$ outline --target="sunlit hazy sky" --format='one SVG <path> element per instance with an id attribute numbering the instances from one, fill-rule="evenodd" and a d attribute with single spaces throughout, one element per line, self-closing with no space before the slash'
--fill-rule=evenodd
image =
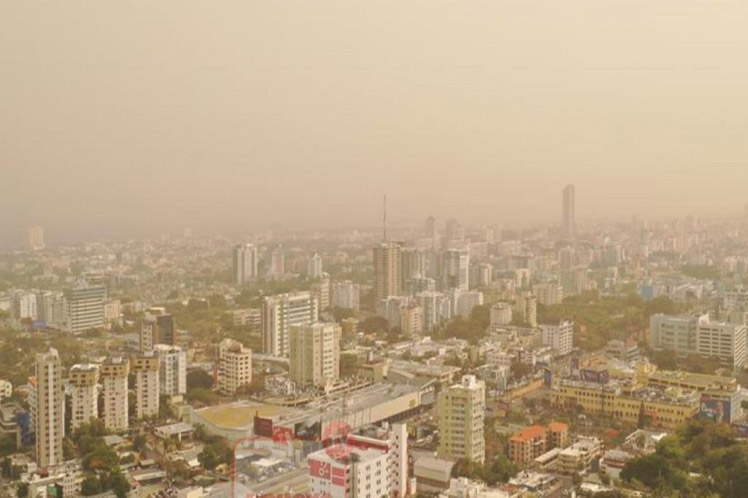
<path id="1" fill-rule="evenodd" d="M 379 223 L 382 193 L 386 192 L 393 222 L 415 222 L 432 213 L 441 221 L 453 216 L 467 223 L 559 223 L 562 186 L 576 184 L 578 219 L 739 214 L 748 188 L 748 3 L 744 0 L 400 0 L 84 1 L 42 2 L 0 0 L 0 237 L 3 242 L 22 240 L 25 225 L 39 223 L 58 237 L 94 237 L 180 229 L 183 225 L 241 232 L 276 225 L 329 228 Z"/>

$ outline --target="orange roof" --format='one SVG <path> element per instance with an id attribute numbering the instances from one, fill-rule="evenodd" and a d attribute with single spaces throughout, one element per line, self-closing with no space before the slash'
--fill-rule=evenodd
<path id="1" fill-rule="evenodd" d="M 550 422 L 548 426 L 549 430 L 553 432 L 566 431 L 568 430 L 568 425 L 564 423 L 558 422 Z"/>
<path id="2" fill-rule="evenodd" d="M 546 430 L 544 427 L 538 425 L 534 425 L 525 428 L 511 437 L 511 440 L 521 441 L 525 441 L 533 439 L 541 436 L 545 434 Z"/>

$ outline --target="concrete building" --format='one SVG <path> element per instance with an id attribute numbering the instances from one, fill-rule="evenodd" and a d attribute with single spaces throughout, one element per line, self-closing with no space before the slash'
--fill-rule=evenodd
<path id="1" fill-rule="evenodd" d="M 556 324 L 545 324 L 541 325 L 542 335 L 542 344 L 551 347 L 556 355 L 563 355 L 568 354 L 572 351 L 573 345 L 573 322 L 567 320 L 563 320 Z"/>
<path id="2" fill-rule="evenodd" d="M 69 427 L 73 432 L 84 424 L 90 423 L 91 419 L 98 419 L 98 392 L 99 370 L 98 365 L 92 364 L 77 364 L 72 366 L 69 372 L 68 382 L 70 387 L 70 402 Z"/>
<path id="3" fill-rule="evenodd" d="M 9 397 L 12 395 L 13 389 L 12 383 L 10 381 L 2 379 L 1 381 L 0 379 L 0 399 L 4 398 Z"/>
<path id="4" fill-rule="evenodd" d="M 401 256 L 402 244 L 394 242 L 384 242 L 373 248 L 374 285 L 373 292 L 373 299 L 375 304 L 391 296 L 395 296 L 401 294 L 401 279 L 400 275 L 401 267 Z"/>
<path id="5" fill-rule="evenodd" d="M 401 308 L 400 311 L 400 327 L 403 334 L 407 336 L 412 336 L 421 334 L 423 331 L 423 308 L 415 303 L 409 303 L 408 305 Z"/>
<path id="6" fill-rule="evenodd" d="M 88 285 L 65 290 L 64 294 L 65 302 L 66 331 L 75 334 L 91 329 L 105 326 L 104 312 L 104 308 L 107 297 L 106 287 L 98 285 Z"/>
<path id="7" fill-rule="evenodd" d="M 309 486 L 311 494 L 315 496 L 328 496 L 332 498 L 380 498 L 384 497 L 403 498 L 408 492 L 408 459 L 407 426 L 403 424 L 394 424 L 391 431 L 373 436 L 352 434 L 345 436 L 345 441 L 310 454 L 308 458 L 309 472 Z"/>
<path id="8" fill-rule="evenodd" d="M 310 279 L 317 279 L 322 277 L 323 271 L 323 265 L 321 256 L 317 253 L 315 253 L 308 259 L 307 270 L 307 277 Z"/>
<path id="9" fill-rule="evenodd" d="M 257 247 L 252 244 L 235 245 L 233 252 L 233 270 L 232 274 L 236 285 L 241 285 L 255 279 L 259 276 L 258 271 L 258 254 Z"/>
<path id="10" fill-rule="evenodd" d="M 672 350 L 682 355 L 693 354 L 714 358 L 733 369 L 739 369 L 746 365 L 746 325 L 714 321 L 710 319 L 708 313 L 691 315 L 671 316 L 660 314 L 655 315 L 650 318 L 650 333 L 648 338 L 649 346 L 655 349 Z"/>
<path id="11" fill-rule="evenodd" d="M 310 286 L 310 290 L 317 302 L 318 311 L 328 310 L 332 303 L 332 285 L 329 277 L 325 274 L 320 280 L 315 282 Z"/>
<path id="12" fill-rule="evenodd" d="M 128 429 L 129 425 L 128 379 L 129 371 L 129 362 L 119 357 L 109 358 L 99 366 L 99 375 L 102 387 L 103 407 L 102 419 L 103 417 L 105 427 L 111 431 L 118 432 Z"/>
<path id="13" fill-rule="evenodd" d="M 451 306 L 448 298 L 442 292 L 429 291 L 418 293 L 416 299 L 423 309 L 423 326 L 424 330 L 430 332 L 442 326 L 442 324 L 451 318 Z"/>
<path id="14" fill-rule="evenodd" d="M 564 296 L 564 289 L 560 284 L 546 282 L 533 285 L 532 289 L 535 296 L 537 296 L 537 302 L 545 306 L 557 305 L 562 303 Z"/>
<path id="15" fill-rule="evenodd" d="M 444 254 L 442 273 L 442 284 L 444 289 L 454 288 L 465 291 L 469 290 L 469 265 L 470 261 L 469 252 L 464 249 L 448 249 Z"/>
<path id="16" fill-rule="evenodd" d="M 140 343 L 140 352 L 146 352 L 151 351 L 156 344 L 176 345 L 176 334 L 174 318 L 171 314 L 167 313 L 165 308 L 161 307 L 151 307 L 145 314 L 141 328 Z"/>
<path id="17" fill-rule="evenodd" d="M 36 456 L 37 467 L 44 468 L 60 465 L 63 461 L 62 442 L 64 435 L 64 387 L 62 383 L 60 358 L 57 350 L 50 348 L 49 352 L 37 354 L 35 364 L 36 390 L 35 402 Z"/>
<path id="18" fill-rule="evenodd" d="M 264 298 L 262 312 L 263 340 L 263 352 L 274 356 L 287 357 L 289 353 L 289 330 L 292 325 L 305 325 L 318 322 L 318 301 L 310 292 L 296 292 L 266 297 Z"/>
<path id="19" fill-rule="evenodd" d="M 514 313 L 526 324 L 533 328 L 537 326 L 537 299 L 532 293 L 524 292 L 517 297 L 514 308 Z"/>
<path id="20" fill-rule="evenodd" d="M 290 377 L 299 389 L 312 386 L 323 388 L 339 379 L 340 348 L 341 327 L 334 323 L 316 323 L 307 325 L 292 326 L 290 330 Z"/>
<path id="21" fill-rule="evenodd" d="M 456 308 L 456 314 L 468 318 L 476 306 L 483 305 L 484 301 L 483 293 L 477 290 L 468 291 L 459 293 L 457 297 Z"/>
<path id="22" fill-rule="evenodd" d="M 285 263 L 285 252 L 282 245 L 278 244 L 271 253 L 271 258 L 269 270 L 269 278 L 275 280 L 284 278 L 286 274 Z"/>
<path id="23" fill-rule="evenodd" d="M 37 307 L 38 319 L 44 321 L 47 326 L 58 328 L 66 328 L 66 306 L 63 292 L 57 291 L 40 292 L 37 296 Z"/>
<path id="24" fill-rule="evenodd" d="M 159 393 L 171 396 L 182 395 L 186 394 L 187 390 L 186 382 L 187 368 L 187 353 L 181 347 L 164 344 L 158 344 L 153 348 L 159 359 Z"/>
<path id="25" fill-rule="evenodd" d="M 573 185 L 568 185 L 563 189 L 562 196 L 562 232 L 568 236 L 572 236 L 576 234 L 575 207 L 575 189 Z"/>
<path id="26" fill-rule="evenodd" d="M 513 312 L 512 307 L 509 303 L 501 302 L 496 302 L 491 306 L 490 313 L 490 329 L 493 331 L 499 328 L 505 327 L 511 323 L 513 318 Z"/>
<path id="27" fill-rule="evenodd" d="M 559 422 L 552 422 L 546 427 L 535 425 L 527 427 L 511 436 L 509 442 L 509 458 L 516 463 L 522 465 L 528 464 L 551 449 L 558 448 L 563 448 L 568 445 L 569 437 L 569 430 L 567 425 Z"/>
<path id="28" fill-rule="evenodd" d="M 31 251 L 39 251 L 45 249 L 46 247 L 44 236 L 44 231 L 41 226 L 35 225 L 37 226 L 31 226 L 27 228 L 27 237 L 28 249 Z"/>
<path id="29" fill-rule="evenodd" d="M 235 395 L 240 388 L 249 385 L 252 380 L 252 351 L 237 341 L 228 338 L 221 341 L 219 345 L 219 369 L 218 386 L 221 393 L 227 395 Z"/>
<path id="30" fill-rule="evenodd" d="M 158 355 L 153 350 L 131 358 L 131 368 L 134 375 L 135 384 L 136 406 L 136 418 L 140 419 L 157 416 L 159 412 L 160 390 L 160 361 Z"/>
<path id="31" fill-rule="evenodd" d="M 340 308 L 358 311 L 360 307 L 360 286 L 350 281 L 344 281 L 342 282 L 338 282 L 333 285 L 333 306 Z"/>
<path id="32" fill-rule="evenodd" d="M 455 460 L 462 458 L 482 463 L 485 459 L 484 425 L 485 403 L 485 383 L 477 380 L 473 375 L 465 375 L 458 384 L 453 385 L 439 393 L 437 405 L 439 436 L 438 457 Z"/>
<path id="33" fill-rule="evenodd" d="M 577 472 L 587 469 L 594 461 L 599 459 L 603 454 L 603 446 L 602 441 L 594 437 L 588 437 L 580 436 L 572 445 L 562 450 L 559 454 L 557 464 L 557 469 L 561 474 L 572 475 Z"/>
<path id="34" fill-rule="evenodd" d="M 399 286 L 401 291 L 405 289 L 409 279 L 414 278 L 427 277 L 427 257 L 425 249 L 410 247 L 402 247 L 400 253 L 400 282 Z"/>

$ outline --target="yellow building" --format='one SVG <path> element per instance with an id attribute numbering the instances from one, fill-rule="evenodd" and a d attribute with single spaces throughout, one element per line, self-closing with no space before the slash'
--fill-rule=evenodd
<path id="1" fill-rule="evenodd" d="M 554 406 L 567 409 L 578 407 L 586 414 L 604 414 L 630 424 L 638 424 L 641 417 L 646 417 L 646 425 L 671 430 L 695 417 L 699 410 L 699 393 L 692 390 L 685 391 L 679 388 L 664 388 L 652 386 L 647 387 L 636 384 L 625 384 L 613 383 L 605 385 L 588 382 L 569 380 L 562 380 L 553 395 Z"/>

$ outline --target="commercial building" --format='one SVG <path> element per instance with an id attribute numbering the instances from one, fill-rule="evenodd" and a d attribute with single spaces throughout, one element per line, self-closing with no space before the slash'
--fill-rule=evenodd
<path id="1" fill-rule="evenodd" d="M 161 307 L 151 307 L 145 314 L 141 328 L 140 343 L 140 352 L 146 352 L 151 351 L 156 344 L 176 345 L 176 334 L 174 318 L 171 314 L 167 313 L 165 308 Z"/>
<path id="2" fill-rule="evenodd" d="M 106 287 L 97 285 L 88 285 L 65 290 L 64 294 L 65 302 L 66 331 L 75 334 L 94 328 L 102 327 L 105 325 L 104 312 L 104 308 L 107 297 Z"/>
<path id="3" fill-rule="evenodd" d="M 62 383 L 60 358 L 57 350 L 50 348 L 49 352 L 37 354 L 35 364 L 36 390 L 35 402 L 36 406 L 34 412 L 36 435 L 36 460 L 38 467 L 45 468 L 58 465 L 63 462 L 62 441 L 64 434 L 64 387 Z"/>
<path id="4" fill-rule="evenodd" d="M 99 367 L 99 375 L 102 386 L 103 408 L 103 419 L 105 427 L 111 431 L 117 432 L 126 430 L 129 426 L 128 415 L 129 408 L 128 397 L 128 384 L 129 362 L 119 357 L 115 357 L 106 359 Z"/>
<path id="5" fill-rule="evenodd" d="M 186 394 L 187 389 L 186 385 L 187 365 L 187 353 L 178 346 L 173 346 L 166 344 L 158 344 L 154 346 L 154 351 L 159 360 L 159 393 L 171 396 Z"/>
<path id="6" fill-rule="evenodd" d="M 384 242 L 373 248 L 374 285 L 373 290 L 373 302 L 378 303 L 388 297 L 401 294 L 401 279 L 400 275 L 401 267 L 400 255 L 401 257 L 402 244 L 395 242 Z"/>
<path id="7" fill-rule="evenodd" d="M 298 388 L 313 386 L 323 388 L 327 385 L 335 382 L 339 379 L 340 345 L 341 329 L 339 325 L 334 323 L 317 323 L 305 325 L 295 325 L 290 328 L 290 376 Z"/>
<path id="8" fill-rule="evenodd" d="M 218 386 L 221 393 L 227 395 L 235 395 L 238 389 L 251 383 L 252 377 L 252 351 L 237 341 L 228 338 L 221 341 L 219 345 L 219 367 Z"/>
<path id="9" fill-rule="evenodd" d="M 556 324 L 545 324 L 541 325 L 542 335 L 542 344 L 551 347 L 556 355 L 563 355 L 568 354 L 572 351 L 573 345 L 573 322 L 567 320 L 563 320 Z"/>
<path id="10" fill-rule="evenodd" d="M 98 388 L 99 372 L 98 365 L 92 364 L 77 364 L 72 366 L 69 372 L 68 383 L 70 387 L 70 402 L 69 425 L 71 431 L 74 431 L 84 424 L 90 423 L 91 419 L 98 419 Z"/>
<path id="11" fill-rule="evenodd" d="M 316 279 L 321 278 L 323 273 L 323 269 L 322 258 L 318 253 L 314 253 L 310 258 L 307 265 L 307 277 L 310 279 Z"/>
<path id="12" fill-rule="evenodd" d="M 482 463 L 485 459 L 484 425 L 485 403 L 485 383 L 477 380 L 474 375 L 465 375 L 458 384 L 453 385 L 439 393 L 437 405 L 439 436 L 438 457 L 456 460 L 462 458 Z"/>
<path id="13" fill-rule="evenodd" d="M 660 314 L 655 315 L 650 318 L 649 346 L 653 348 L 674 351 L 681 355 L 692 354 L 714 358 L 733 369 L 741 369 L 746 363 L 746 325 L 712 321 L 707 313 L 683 316 L 671 316 Z"/>
<path id="14" fill-rule="evenodd" d="M 235 284 L 241 285 L 258 277 L 258 254 L 257 247 L 252 244 L 235 245 L 233 252 L 233 275 Z"/>
<path id="15" fill-rule="evenodd" d="M 263 352 L 274 356 L 287 357 L 289 353 L 289 330 L 292 325 L 305 325 L 317 322 L 318 318 L 318 301 L 310 292 L 296 292 L 266 297 L 263 302 L 262 315 L 263 339 Z"/>
<path id="16" fill-rule="evenodd" d="M 136 400 L 136 418 L 140 419 L 157 416 L 159 412 L 160 388 L 160 380 L 159 376 L 160 364 L 159 358 L 155 352 L 151 351 L 135 356 L 131 357 L 131 368 L 134 375 Z"/>
<path id="17" fill-rule="evenodd" d="M 333 445 L 308 455 L 310 492 L 316 496 L 328 496 L 332 498 L 374 498 L 389 497 L 402 498 L 407 494 L 408 466 L 407 429 L 405 424 L 394 424 L 391 430 L 384 434 L 378 434 L 373 437 L 366 435 L 348 434 L 343 443 Z"/>

